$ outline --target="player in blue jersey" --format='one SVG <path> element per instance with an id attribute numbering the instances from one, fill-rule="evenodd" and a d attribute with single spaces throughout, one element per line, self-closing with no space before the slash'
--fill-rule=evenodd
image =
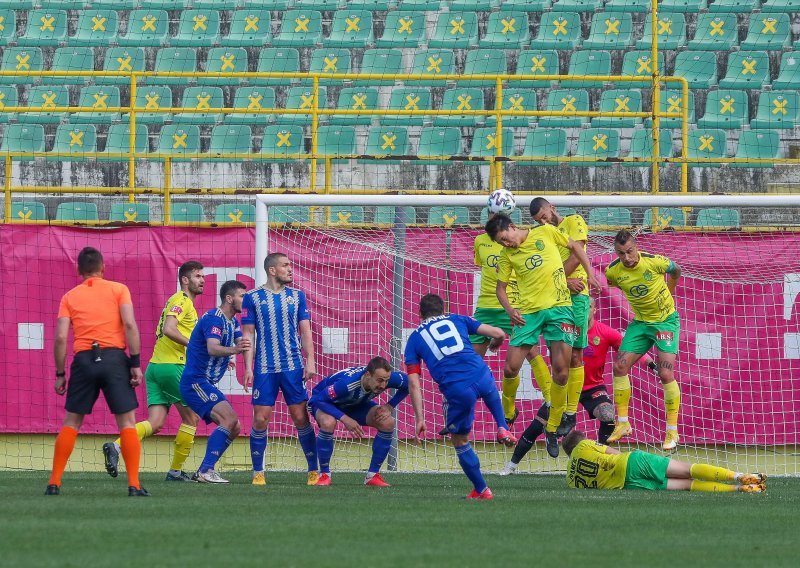
<path id="1" fill-rule="evenodd" d="M 283 393 L 291 418 L 298 431 L 299 441 L 308 464 L 308 485 L 315 485 L 319 478 L 315 434 L 309 420 L 306 404 L 308 396 L 305 382 L 315 374 L 315 360 L 309 313 L 304 292 L 288 286 L 293 282 L 292 264 L 286 254 L 280 253 L 268 254 L 264 262 L 268 280 L 263 286 L 247 292 L 244 297 L 242 323 L 244 336 L 252 341 L 255 350 L 244 353 L 244 385 L 247 390 L 252 383 L 253 424 L 250 436 L 250 444 L 254 485 L 266 485 L 264 461 L 267 444 L 267 432 L 279 390 Z"/>
<path id="2" fill-rule="evenodd" d="M 474 420 L 475 404 L 479 398 L 483 400 L 497 423 L 498 429 L 497 440 L 510 447 L 517 441 L 508 430 L 499 393 L 490 369 L 482 358 L 475 352 L 469 339 L 469 335 L 479 335 L 492 338 L 489 349 L 495 352 L 506 337 L 505 332 L 500 328 L 481 323 L 470 317 L 452 314 L 445 315 L 443 299 L 436 294 L 427 294 L 420 300 L 420 315 L 422 322 L 410 336 L 405 349 L 405 361 L 410 381 L 418 381 L 421 371 L 421 364 L 423 360 L 447 403 L 446 424 L 461 467 L 475 487 L 466 498 L 473 499 L 491 500 L 493 496 L 481 473 L 479 459 L 469 443 L 469 436 Z"/>
<path id="3" fill-rule="evenodd" d="M 238 280 L 224 282 L 220 291 L 221 305 L 205 313 L 192 331 L 186 351 L 186 364 L 180 382 L 180 392 L 187 405 L 207 423 L 214 422 L 217 426 L 208 439 L 205 457 L 194 477 L 198 482 L 213 483 L 228 483 L 213 470 L 216 463 L 240 432 L 240 424 L 237 415 L 223 394 L 215 385 L 220 381 L 233 357 L 239 353 L 248 353 L 251 346 L 249 339 L 243 338 L 239 323 L 234 316 L 242 311 L 242 302 L 246 286 Z"/>
<path id="4" fill-rule="evenodd" d="M 423 433 L 425 429 L 422 406 L 422 399 L 418 379 L 411 381 L 406 374 L 393 371 L 389 362 L 384 357 L 375 357 L 365 366 L 347 368 L 326 378 L 314 387 L 308 405 L 319 426 L 317 445 L 320 469 L 319 487 L 331 485 L 330 462 L 334 445 L 333 436 L 337 419 L 356 437 L 365 437 L 361 426 L 370 426 L 379 430 L 373 442 L 373 454 L 365 481 L 367 486 L 390 487 L 378 473 L 391 447 L 395 422 L 391 411 L 410 393 L 418 431 Z M 397 390 L 385 405 L 380 405 L 373 400 L 388 388 Z"/>

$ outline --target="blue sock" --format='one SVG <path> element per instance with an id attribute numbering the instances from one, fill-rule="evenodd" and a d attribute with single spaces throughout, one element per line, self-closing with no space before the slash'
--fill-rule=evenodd
<path id="1" fill-rule="evenodd" d="M 316 438 L 313 427 L 309 424 L 302 428 L 298 428 L 298 436 L 300 444 L 308 464 L 308 471 L 317 471 L 318 469 Z"/>
<path id="2" fill-rule="evenodd" d="M 230 432 L 219 425 L 209 437 L 207 443 L 207 448 L 205 456 L 200 466 L 199 471 L 204 472 L 214 468 L 217 462 L 231 443 Z"/>
<path id="3" fill-rule="evenodd" d="M 319 460 L 320 473 L 330 473 L 330 461 L 333 453 L 334 445 L 333 432 L 326 432 L 320 429 L 317 439 L 317 452 Z"/>
<path id="4" fill-rule="evenodd" d="M 504 428 L 508 429 L 508 425 L 504 414 L 501 399 L 496 387 L 483 396 L 483 400 L 493 417 L 499 428 Z"/>
<path id="5" fill-rule="evenodd" d="M 476 491 L 480 494 L 487 486 L 480 470 L 480 462 L 478 457 L 472 448 L 470 443 L 455 448 L 460 465 L 467 476 L 473 484 Z"/>
<path id="6" fill-rule="evenodd" d="M 369 473 L 378 473 L 387 456 L 392 444 L 393 436 L 393 432 L 391 431 L 387 432 L 379 431 L 373 441 L 373 451 L 369 469 Z"/>
<path id="7" fill-rule="evenodd" d="M 267 445 L 267 429 L 259 431 L 252 427 L 250 434 L 250 446 L 251 458 L 254 472 L 260 472 L 265 470 L 265 457 Z"/>

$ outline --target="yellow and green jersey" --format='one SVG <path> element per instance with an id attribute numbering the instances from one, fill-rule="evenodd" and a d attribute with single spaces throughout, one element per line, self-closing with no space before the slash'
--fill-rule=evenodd
<path id="1" fill-rule="evenodd" d="M 571 299 L 558 246 L 566 247 L 569 241 L 567 236 L 551 225 L 541 225 L 530 229 L 524 242 L 517 248 L 502 247 L 498 263 L 498 280 L 506 282 L 515 274 L 517 279 L 520 299 L 518 309 L 524 314 L 531 314 L 542 310 L 560 306 L 571 306 Z"/>
<path id="2" fill-rule="evenodd" d="M 171 316 L 177 318 L 177 329 L 184 337 L 189 338 L 198 320 L 198 315 L 191 299 L 183 291 L 179 291 L 169 298 L 163 310 L 157 327 L 156 334 L 157 339 L 155 345 L 153 355 L 150 362 L 155 363 L 186 364 L 186 347 L 175 342 L 163 334 L 163 327 L 167 317 Z"/>
<path id="3" fill-rule="evenodd" d="M 623 489 L 625 484 L 627 464 L 630 453 L 612 454 L 606 454 L 606 446 L 591 440 L 585 439 L 578 443 L 572 452 L 567 470 L 567 483 L 570 488 L 615 489 Z"/>
<path id="4" fill-rule="evenodd" d="M 640 252 L 639 262 L 632 268 L 626 268 L 619 259 L 614 260 L 606 270 L 606 275 L 609 285 L 616 287 L 623 291 L 629 302 L 634 313 L 635 319 L 648 323 L 662 322 L 676 311 L 673 297 L 668 288 L 663 275 L 674 270 L 675 266 L 671 260 L 663 256 Z"/>
<path id="5" fill-rule="evenodd" d="M 503 309 L 496 295 L 497 273 L 499 256 L 503 246 L 493 241 L 488 234 L 484 233 L 476 237 L 474 244 L 474 264 L 481 268 L 481 283 L 478 297 L 476 303 L 476 308 Z M 513 273 L 508 281 L 507 294 L 512 307 L 518 307 L 519 301 L 519 291 L 516 277 Z"/>
<path id="6" fill-rule="evenodd" d="M 576 214 L 565 217 L 558 226 L 559 230 L 572 240 L 585 243 L 588 239 L 588 227 L 582 216 Z M 569 278 L 576 278 L 581 280 L 584 284 L 584 288 L 579 294 L 589 296 L 587 273 L 581 264 L 571 273 L 566 276 Z M 560 246 L 559 251 L 561 256 L 562 262 L 566 261 L 571 255 L 570 249 L 565 246 Z M 583 245 L 584 251 L 586 250 L 586 244 Z"/>

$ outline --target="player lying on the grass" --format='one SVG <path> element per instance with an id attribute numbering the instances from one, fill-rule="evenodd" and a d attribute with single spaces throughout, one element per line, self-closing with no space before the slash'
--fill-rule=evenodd
<path id="1" fill-rule="evenodd" d="M 247 286 L 238 281 L 232 280 L 223 283 L 220 292 L 221 305 L 205 313 L 193 330 L 187 348 L 187 363 L 181 378 L 180 391 L 183 398 L 191 409 L 208 424 L 214 422 L 218 426 L 208 438 L 205 457 L 193 479 L 206 483 L 228 483 L 213 468 L 240 431 L 240 422 L 233 408 L 216 385 L 223 377 L 233 356 L 251 349 L 250 340 L 242 337 L 240 326 L 235 316 L 241 312 L 243 296 Z"/>
<path id="2" fill-rule="evenodd" d="M 418 379 L 411 381 L 406 374 L 392 370 L 390 363 L 384 357 L 375 357 L 365 366 L 347 368 L 326 378 L 314 387 L 308 405 L 319 426 L 317 449 L 320 469 L 319 486 L 331 485 L 330 462 L 334 447 L 333 433 L 338 419 L 355 437 L 365 437 L 362 426 L 369 426 L 379 430 L 373 442 L 372 457 L 364 485 L 383 487 L 391 486 L 384 481 L 379 472 L 391 447 L 395 423 L 391 411 L 410 393 L 416 420 L 416 431 L 418 435 L 425 431 L 421 394 Z M 395 389 L 395 393 L 385 405 L 380 405 L 373 400 L 388 388 Z"/>
<path id="3" fill-rule="evenodd" d="M 461 467 L 475 488 L 466 498 L 488 500 L 494 498 L 480 471 L 480 460 L 468 441 L 474 420 L 475 405 L 478 399 L 482 399 L 490 411 L 498 426 L 497 440 L 509 447 L 517 441 L 508 430 L 499 394 L 492 374 L 486 363 L 474 350 L 469 340 L 469 334 L 478 334 L 493 338 L 490 347 L 493 351 L 500 346 L 505 338 L 505 332 L 500 328 L 481 323 L 470 317 L 452 314 L 446 316 L 443 299 L 436 294 L 426 294 L 420 301 L 419 311 L 422 322 L 408 338 L 404 356 L 410 383 L 419 380 L 423 360 L 447 403 L 446 423 Z M 424 428 L 424 416 L 417 414 L 418 423 L 417 432 Z"/>
<path id="4" fill-rule="evenodd" d="M 175 438 L 172 464 L 166 477 L 166 481 L 192 481 L 182 468 L 193 446 L 198 417 L 183 401 L 179 388 L 181 376 L 185 366 L 187 343 L 199 317 L 193 303 L 197 295 L 202 294 L 204 286 L 203 265 L 196 261 L 187 261 L 180 266 L 178 273 L 181 289 L 167 300 L 156 330 L 156 341 L 152 357 L 147 367 L 145 379 L 147 389 L 148 419 L 135 424 L 135 429 L 140 440 L 158 433 L 164 426 L 170 408 L 173 404 L 181 417 L 181 424 Z M 102 446 L 106 470 L 113 477 L 117 477 L 120 451 L 120 438 L 111 443 L 107 443 Z"/>
<path id="5" fill-rule="evenodd" d="M 624 453 L 586 438 L 584 433 L 574 430 L 562 440 L 563 448 L 570 458 L 567 470 L 567 485 L 572 488 L 607 489 L 676 490 L 714 492 L 736 492 L 762 493 L 766 491 L 766 475 L 759 473 L 746 474 L 707 464 L 692 464 L 637 450 Z"/>

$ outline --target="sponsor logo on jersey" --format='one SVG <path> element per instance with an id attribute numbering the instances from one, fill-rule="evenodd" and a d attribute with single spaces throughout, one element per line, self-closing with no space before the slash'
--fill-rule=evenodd
<path id="1" fill-rule="evenodd" d="M 487 266 L 495 268 L 497 268 L 499 260 L 499 255 L 491 255 L 487 257 Z"/>
<path id="2" fill-rule="evenodd" d="M 632 297 L 636 298 L 640 298 L 645 296 L 648 292 L 648 287 L 644 285 L 637 285 L 631 287 L 629 291 Z"/>
<path id="3" fill-rule="evenodd" d="M 526 259 L 525 263 L 525 267 L 530 270 L 532 270 L 542 265 L 544 261 L 540 255 L 532 255 Z"/>
<path id="4" fill-rule="evenodd" d="M 242 308 L 242 312 L 241 313 L 243 318 L 249 317 L 248 316 L 248 309 L 246 308 Z"/>
<path id="5" fill-rule="evenodd" d="M 219 328 L 215 326 L 212 326 L 211 331 L 210 329 L 211 334 L 218 335 L 222 335 L 222 330 Z"/>
<path id="6" fill-rule="evenodd" d="M 592 394 L 592 398 L 598 398 L 604 396 L 608 395 L 607 394 L 604 390 L 598 390 L 593 393 Z"/>
<path id="7" fill-rule="evenodd" d="M 569 334 L 576 334 L 576 328 L 573 324 L 565 323 L 560 323 L 562 332 Z"/>
<path id="8" fill-rule="evenodd" d="M 665 331 L 657 331 L 655 335 L 656 340 L 660 341 L 664 341 L 670 344 L 673 340 L 674 336 L 673 332 Z"/>
<path id="9" fill-rule="evenodd" d="M 183 310 L 180 306 L 176 305 L 170 309 L 170 313 L 182 314 Z"/>
<path id="10" fill-rule="evenodd" d="M 327 387 L 327 391 L 328 397 L 332 400 L 336 398 L 336 394 L 335 390 L 334 385 L 331 385 Z"/>

